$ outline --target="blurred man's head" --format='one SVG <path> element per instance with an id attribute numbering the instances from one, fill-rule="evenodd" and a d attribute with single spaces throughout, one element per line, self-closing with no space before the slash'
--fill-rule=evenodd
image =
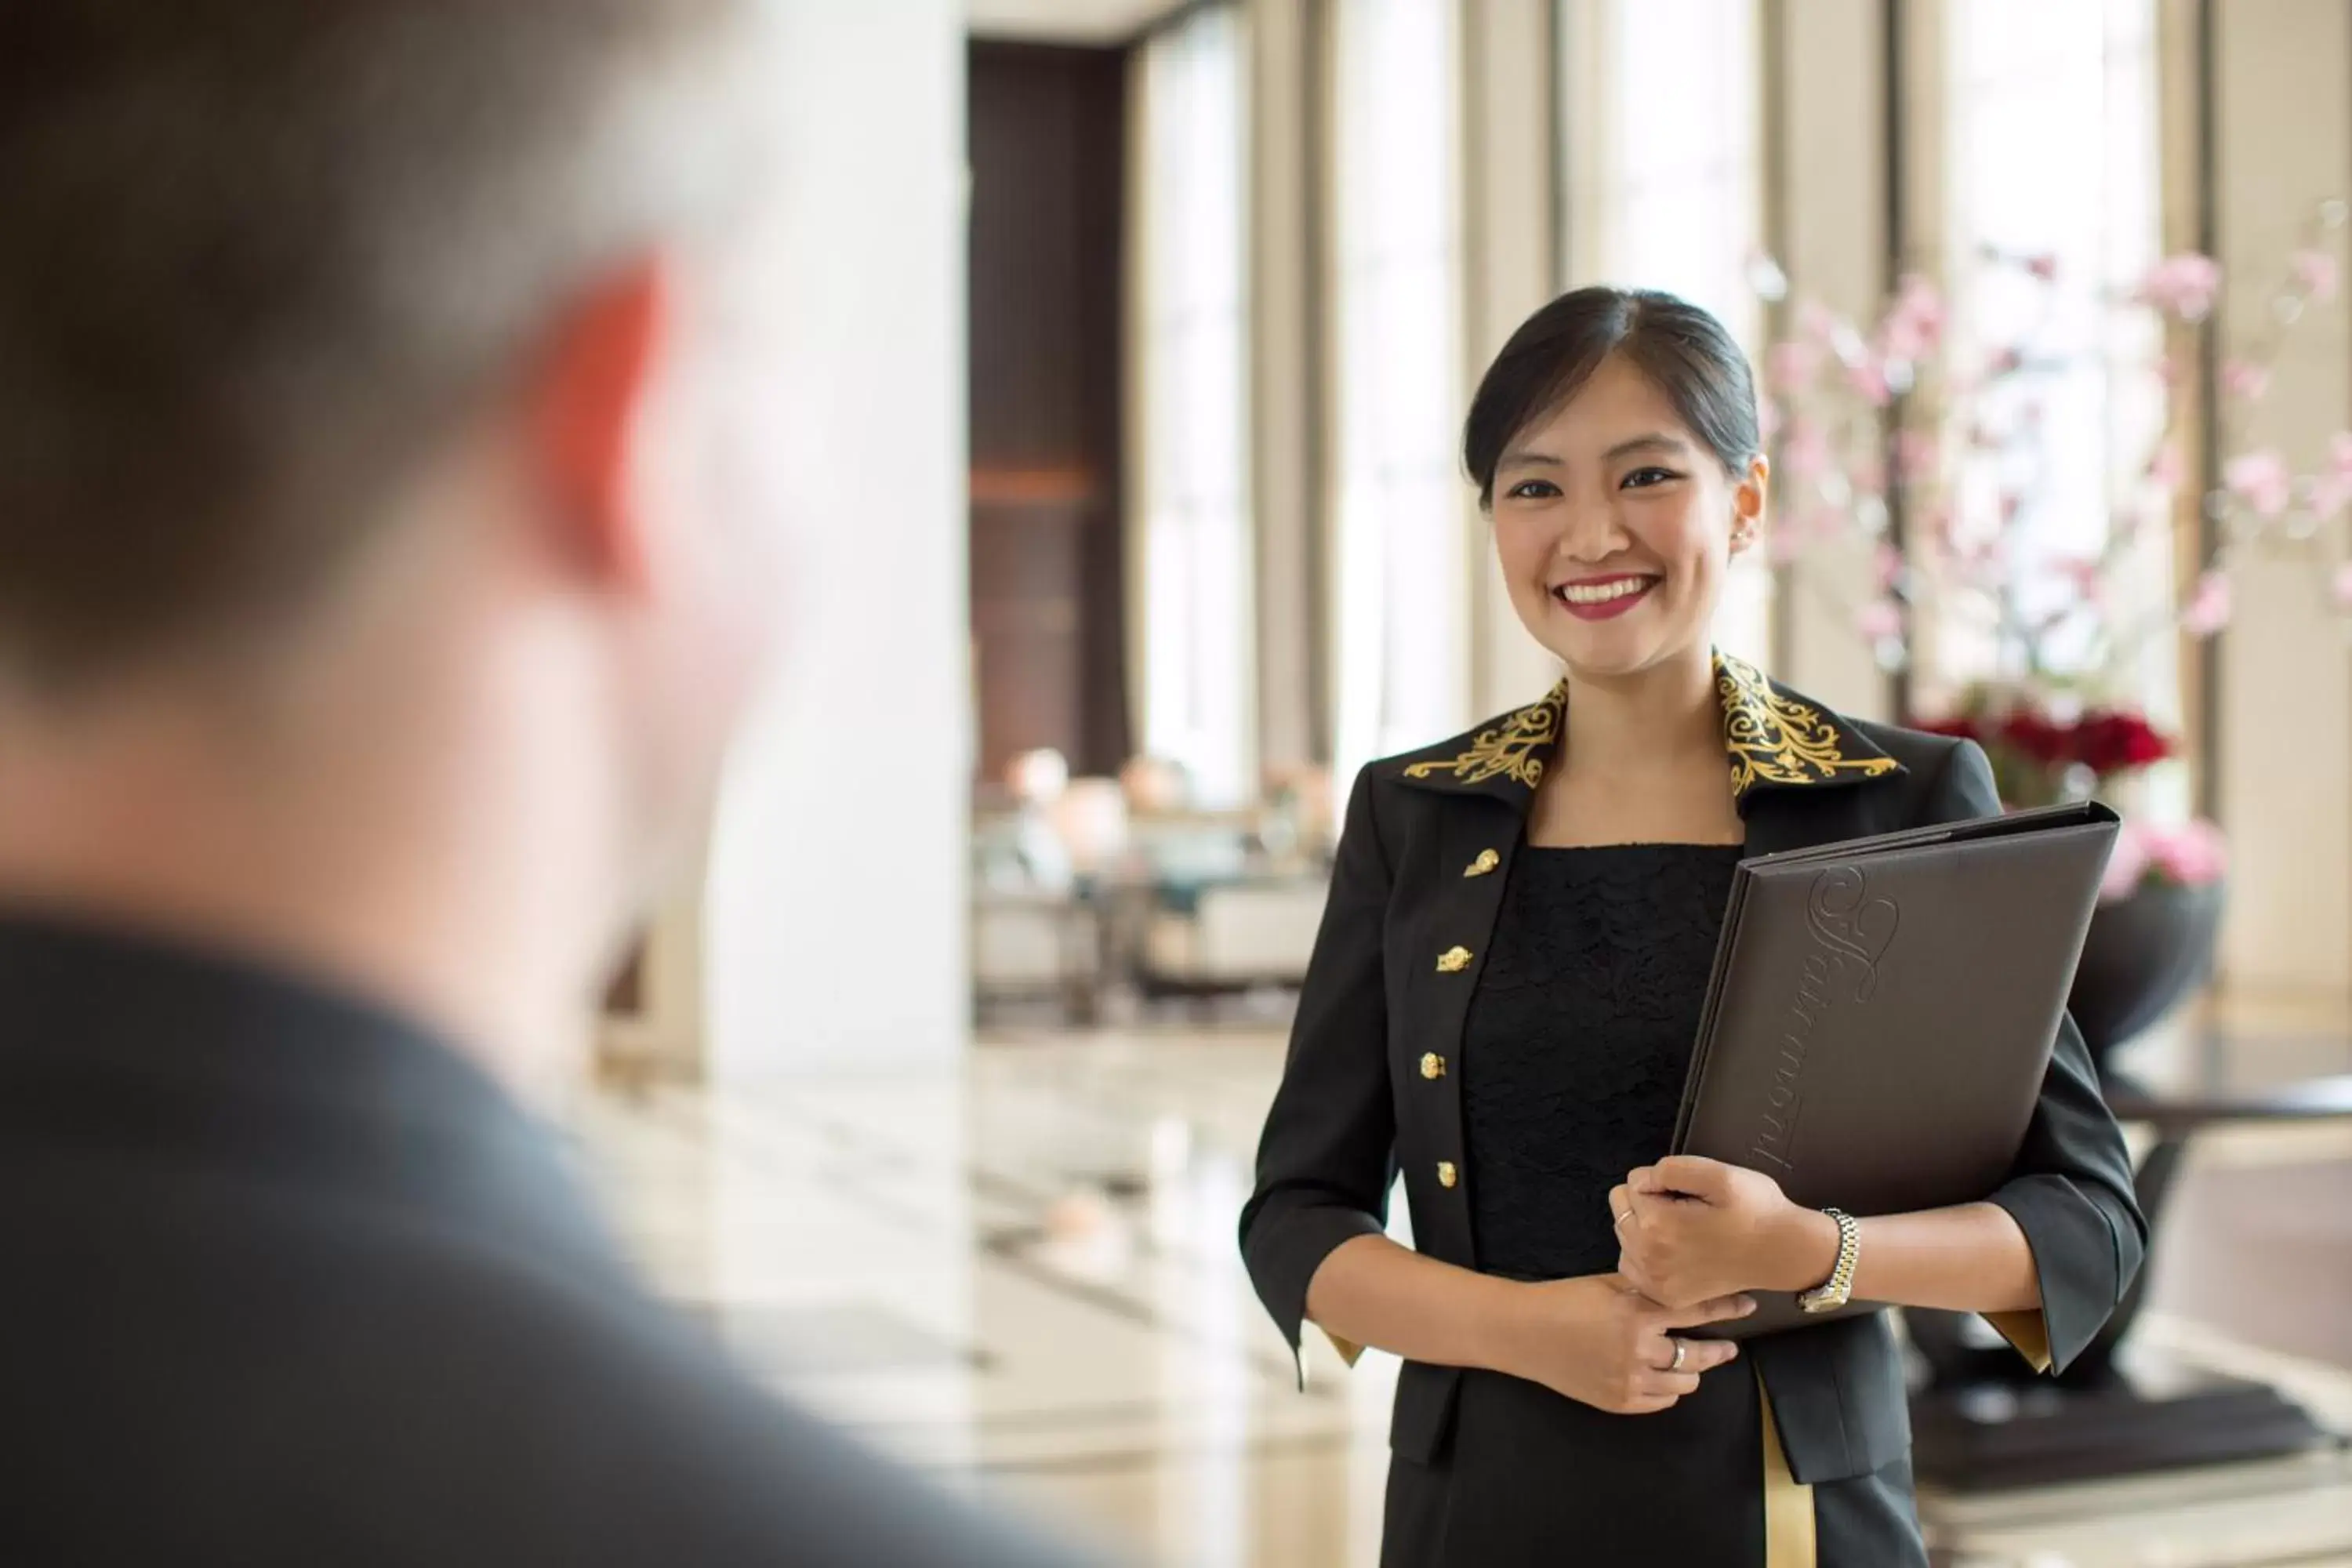
<path id="1" fill-rule="evenodd" d="M 350 862 L 353 897 L 374 870 L 354 829 L 412 837 L 408 919 L 432 919 L 431 859 L 465 857 L 482 904 L 531 921 L 542 914 L 507 885 L 536 878 L 569 902 L 548 948 L 590 952 L 649 869 L 644 850 L 692 827 L 773 616 L 775 310 L 755 284 L 766 198 L 759 70 L 772 31 L 754 0 L 48 0 L 0 9 L 0 894 L 184 905 L 151 912 L 207 919 L 206 894 L 150 867 L 106 865 L 112 844 L 250 837 L 241 863 L 266 879 L 273 853 Z M 159 801 L 190 813 L 174 837 L 157 833 Z"/>

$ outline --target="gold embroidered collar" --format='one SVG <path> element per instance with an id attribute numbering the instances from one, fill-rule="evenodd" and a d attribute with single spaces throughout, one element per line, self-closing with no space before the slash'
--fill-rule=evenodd
<path id="1" fill-rule="evenodd" d="M 1814 702 L 1781 687 L 1740 658 L 1717 652 L 1713 664 L 1735 800 L 1743 804 L 1758 789 L 1850 784 L 1900 772 L 1902 766 L 1853 728 Z M 1402 761 L 1398 774 L 1413 784 L 1523 799 L 1531 797 L 1558 748 L 1564 726 L 1568 689 L 1565 679 L 1542 700 L 1454 742 Z"/>

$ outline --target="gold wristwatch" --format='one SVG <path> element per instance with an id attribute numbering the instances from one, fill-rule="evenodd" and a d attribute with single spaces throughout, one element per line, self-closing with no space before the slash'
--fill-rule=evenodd
<path id="1" fill-rule="evenodd" d="M 1796 1297 L 1801 1310 L 1810 1315 L 1832 1311 L 1846 1306 L 1850 1300 L 1859 1249 L 1859 1222 L 1852 1215 L 1834 1207 L 1822 1211 L 1837 1223 L 1840 1233 L 1840 1244 L 1834 1268 L 1826 1282 Z"/>

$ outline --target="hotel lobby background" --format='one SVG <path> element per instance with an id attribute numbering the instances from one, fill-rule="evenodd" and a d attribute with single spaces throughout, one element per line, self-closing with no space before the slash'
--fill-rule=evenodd
<path id="1" fill-rule="evenodd" d="M 2185 421 L 2183 539 L 2232 455 L 2273 450 L 2298 471 L 2326 472 L 2352 418 L 2352 322 L 2335 290 L 2283 321 L 2276 278 L 2331 202 L 2352 199 L 2352 9 L 2333 0 L 793 0 L 795 245 L 779 285 L 812 301 L 791 425 L 813 541 L 785 676 L 738 755 L 699 868 L 655 918 L 612 1000 L 593 1075 L 562 1093 L 562 1116 L 652 1276 L 770 1382 L 909 1461 L 1171 1568 L 1351 1568 L 1375 1561 L 1393 1363 L 1375 1353 L 1351 1372 L 1318 1346 L 1305 1393 L 1242 1274 L 1233 1232 L 1324 885 L 1332 801 L 1365 758 L 1446 734 L 1538 695 L 1552 677 L 1513 618 L 1451 451 L 1467 382 L 1526 311 L 1563 287 L 1600 279 L 1669 286 L 1717 309 L 1758 353 L 1797 328 L 1800 298 L 1867 319 L 1906 270 L 1937 277 L 1970 331 L 1963 279 L 1990 246 L 2096 275 L 2195 250 L 2221 265 L 2211 314 L 2162 341 Z M 2239 1109 L 2199 1126 L 2167 1205 L 2129 1363 L 2153 1380 L 2191 1370 L 2267 1384 L 2334 1433 L 2352 1433 L 2352 673 L 2329 530 L 2300 558 L 2241 566 L 2219 636 L 2158 639 L 2128 695 L 2181 743 L 2135 809 L 2216 818 L 2230 846 L 2226 906 L 2210 977 L 2115 1065 L 2171 1103 Z M 2352 1452 L 2326 1442 L 2288 1457 L 1922 1500 L 1934 1546 L 1952 1564 L 2352 1564 Z M 1799 553 L 1736 581 L 1723 637 L 1786 682 L 1864 718 L 1924 711 L 1972 655 L 1951 628 L 1915 625 L 1905 672 L 1844 609 L 1876 593 L 1871 560 Z M 2056 494 L 2102 494 L 2125 402 L 2099 374 L 2054 457 Z M 2226 429 L 2212 413 L 2234 361 L 2273 347 L 2265 392 Z"/>

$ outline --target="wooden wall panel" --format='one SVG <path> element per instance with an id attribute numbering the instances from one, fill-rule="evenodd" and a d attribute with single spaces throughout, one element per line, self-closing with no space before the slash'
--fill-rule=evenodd
<path id="1" fill-rule="evenodd" d="M 974 41 L 970 50 L 971 574 L 980 769 L 995 777 L 1012 755 L 1037 746 L 1057 747 L 1079 772 L 1111 772 L 1130 752 L 1125 679 L 1121 413 L 1127 61 L 1123 51 Z"/>

